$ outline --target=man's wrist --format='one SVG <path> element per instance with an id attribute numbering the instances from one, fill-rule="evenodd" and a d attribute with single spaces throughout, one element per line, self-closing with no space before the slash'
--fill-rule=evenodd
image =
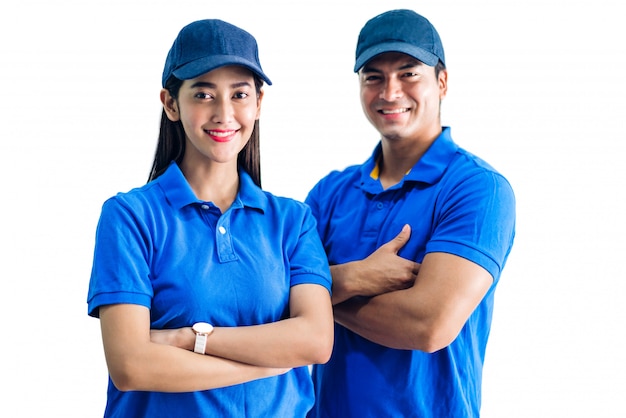
<path id="1" fill-rule="evenodd" d="M 332 292 L 333 296 L 332 298 L 333 304 L 338 304 L 358 294 L 357 288 L 354 288 L 354 281 L 352 275 L 352 271 L 355 262 L 345 263 L 331 266 L 331 272 L 333 285 L 332 286 Z"/>

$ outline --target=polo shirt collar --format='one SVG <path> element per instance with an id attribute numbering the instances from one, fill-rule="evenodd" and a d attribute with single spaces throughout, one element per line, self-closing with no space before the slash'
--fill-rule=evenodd
<path id="1" fill-rule="evenodd" d="M 255 208 L 265 212 L 268 205 L 268 199 L 264 191 L 256 185 L 249 174 L 244 170 L 240 168 L 239 173 L 240 182 L 237 200 L 240 200 L 243 206 Z"/>
<path id="2" fill-rule="evenodd" d="M 458 146 L 453 141 L 451 135 L 451 128 L 443 126 L 441 134 L 435 140 L 424 154 L 406 175 L 403 181 L 396 186 L 399 187 L 406 181 L 420 182 L 429 184 L 433 184 L 439 181 L 450 162 L 458 150 Z M 372 172 L 377 173 L 377 164 L 382 151 L 382 144 L 380 141 L 371 156 L 361 167 L 361 184 L 364 190 L 371 193 L 377 193 L 381 191 L 379 179 L 371 176 Z"/>
<path id="3" fill-rule="evenodd" d="M 166 198 L 175 209 L 180 209 L 185 206 L 196 203 L 205 203 L 197 198 L 177 163 L 172 161 L 166 171 L 155 180 L 161 187 Z M 256 208 L 265 211 L 268 203 L 266 195 L 253 181 L 246 171 L 239 169 L 240 182 L 239 189 L 236 199 L 233 203 L 233 207 L 241 207 L 246 206 Z"/>

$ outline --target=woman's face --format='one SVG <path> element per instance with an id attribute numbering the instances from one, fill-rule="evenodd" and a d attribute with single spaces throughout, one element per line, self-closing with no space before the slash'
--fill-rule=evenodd
<path id="1" fill-rule="evenodd" d="M 172 121 L 180 120 L 184 129 L 187 143 L 183 161 L 187 163 L 212 164 L 236 164 L 238 154 L 248 142 L 253 131 L 255 121 L 259 118 L 262 98 L 262 92 L 257 93 L 252 72 L 240 66 L 225 66 L 211 71 L 196 78 L 184 81 L 180 89 L 177 101 L 167 94 L 162 98 L 167 115 Z"/>

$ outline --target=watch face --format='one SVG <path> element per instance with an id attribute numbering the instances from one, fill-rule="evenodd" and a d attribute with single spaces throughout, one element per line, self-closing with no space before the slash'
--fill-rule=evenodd
<path id="1" fill-rule="evenodd" d="M 210 324 L 203 322 L 199 322 L 194 324 L 192 328 L 194 332 L 202 334 L 208 334 L 212 332 L 214 327 Z"/>

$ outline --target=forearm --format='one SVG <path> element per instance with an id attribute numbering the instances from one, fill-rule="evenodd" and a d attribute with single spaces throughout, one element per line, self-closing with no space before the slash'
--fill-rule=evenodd
<path id="1" fill-rule="evenodd" d="M 188 351 L 169 346 L 149 343 L 142 350 L 134 355 L 127 355 L 122 359 L 112 359 L 107 361 L 111 378 L 118 389 L 125 391 L 135 390 L 169 392 L 184 392 L 205 390 L 233 385 L 283 373 L 289 369 L 274 369 L 258 367 L 212 356 L 204 356 Z"/>
<path id="2" fill-rule="evenodd" d="M 419 264 L 392 254 L 389 258 L 379 262 L 372 256 L 365 259 L 331 266 L 331 271 L 333 282 L 332 304 L 336 305 L 356 296 L 371 297 L 411 287 L 415 280 Z M 380 253 L 374 255 L 380 258 Z"/>
<path id="3" fill-rule="evenodd" d="M 244 363 L 267 367 L 296 367 L 327 362 L 332 350 L 334 335 L 334 324 L 330 299 L 328 290 L 320 285 L 297 285 L 291 290 L 290 301 L 291 318 L 260 325 L 232 327 L 215 327 L 213 332 L 208 336 L 205 352 L 210 355 L 221 357 Z M 195 336 L 188 327 L 177 330 L 152 331 L 152 339 L 160 342 L 193 351 Z"/>
<path id="4" fill-rule="evenodd" d="M 285 373 L 285 369 L 277 369 L 261 368 L 211 356 L 204 356 L 168 345 L 163 342 L 165 338 L 174 338 L 179 332 L 162 331 L 159 343 L 151 340 L 151 332 L 149 328 L 149 311 L 145 307 L 137 305 L 110 305 L 100 308 L 100 316 L 105 356 L 110 377 L 117 388 L 124 391 L 133 390 L 176 392 L 204 390 L 241 383 L 260 378 Z M 193 334 L 188 327 L 187 332 Z"/>
<path id="5" fill-rule="evenodd" d="M 334 314 L 335 322 L 371 341 L 390 348 L 429 351 L 433 348 L 428 346 L 428 329 L 427 316 L 416 311 L 415 306 L 411 309 L 405 309 L 402 304 L 403 294 L 407 291 L 397 291 L 369 298 L 353 298 L 342 303 L 334 306 Z"/>
<path id="6" fill-rule="evenodd" d="M 334 317 L 336 322 L 369 340 L 392 348 L 421 350 L 427 352 L 434 352 L 450 344 L 456 337 L 472 313 L 486 294 L 492 283 L 492 279 L 488 272 L 481 267 L 461 257 L 444 253 L 431 253 L 425 257 L 418 277 L 411 288 L 386 293 L 370 298 L 354 298 L 334 307 Z"/>
<path id="7" fill-rule="evenodd" d="M 312 284 L 303 284 L 292 287 L 290 294 L 290 318 L 270 323 L 254 326 L 227 328 L 217 328 L 209 338 L 207 345 L 208 353 L 242 362 L 267 367 L 296 367 L 313 364 L 324 363 L 330 358 L 334 339 L 334 324 L 330 297 L 327 289 L 321 286 Z"/>
<path id="8" fill-rule="evenodd" d="M 327 330 L 317 329 L 302 318 L 291 318 L 269 324 L 245 327 L 216 328 L 207 341 L 207 353 L 245 363 L 268 367 L 296 367 L 313 364 L 324 363 L 328 360 L 332 347 L 332 321 Z"/>
<path id="9" fill-rule="evenodd" d="M 381 268 L 370 263 L 368 259 L 356 261 L 331 266 L 331 273 L 333 281 L 333 287 L 332 304 L 336 305 L 357 296 L 371 297 L 405 287 L 414 280 L 410 277 L 410 283 L 405 279 L 402 283 L 399 279 L 392 278 L 387 275 L 389 271 L 383 271 L 385 267 Z M 408 266 L 416 264 L 403 259 L 401 262 Z M 396 260 L 401 260 L 397 256 Z"/>

